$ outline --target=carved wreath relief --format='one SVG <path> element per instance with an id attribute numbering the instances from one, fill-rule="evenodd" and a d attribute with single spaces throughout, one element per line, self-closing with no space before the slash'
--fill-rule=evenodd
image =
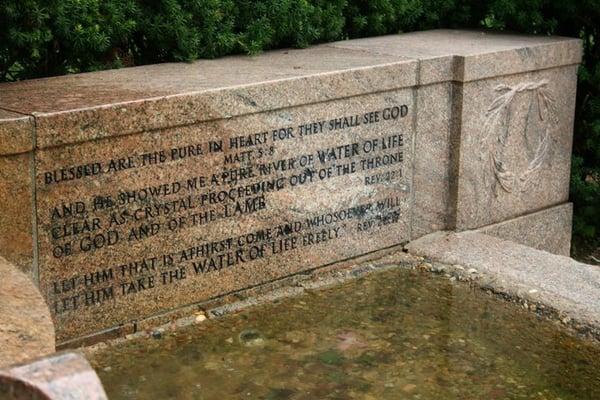
<path id="1" fill-rule="evenodd" d="M 496 86 L 494 90 L 499 93 L 486 112 L 486 119 L 482 141 L 482 157 L 486 166 L 483 175 L 485 187 L 492 187 L 497 197 L 500 189 L 508 193 L 514 193 L 525 192 L 530 187 L 537 172 L 542 166 L 548 155 L 551 146 L 550 129 L 557 123 L 555 102 L 549 89 L 547 79 L 536 82 L 524 82 L 514 86 L 500 85 Z"/>

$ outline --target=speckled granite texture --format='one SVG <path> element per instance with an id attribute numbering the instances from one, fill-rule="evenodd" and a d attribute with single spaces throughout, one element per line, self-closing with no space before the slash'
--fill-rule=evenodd
<path id="1" fill-rule="evenodd" d="M 463 87 L 463 100 L 456 208 L 456 227 L 460 230 L 472 229 L 509 219 L 568 201 L 573 120 L 575 103 L 577 72 L 576 65 L 559 68 L 465 83 Z"/>
<path id="2" fill-rule="evenodd" d="M 497 231 L 511 239 L 522 236 L 520 218 L 567 202 L 576 66 L 581 57 L 580 41 L 571 38 L 523 36 L 461 31 L 430 31 L 325 44 L 301 50 L 279 50 L 253 57 L 240 56 L 182 64 L 165 64 L 0 85 L 0 138 L 14 138 L 0 141 L 0 254 L 32 275 L 51 309 L 59 343 L 107 331 L 129 333 L 146 319 L 212 298 L 406 242 L 436 230 L 481 228 L 515 219 L 515 223 Z M 569 215 L 547 218 L 556 234 L 546 240 L 564 252 Z"/>
<path id="3" fill-rule="evenodd" d="M 573 214 L 573 207 L 572 203 L 567 203 L 562 205 L 556 206 L 506 221 L 481 228 L 476 231 L 503 239 L 509 240 L 558 255 L 566 256 L 570 256 L 572 218 Z"/>
<path id="4" fill-rule="evenodd" d="M 0 368 L 19 363 L 53 353 L 55 349 L 55 337 L 54 328 L 49 310 L 37 288 L 26 275 L 0 257 Z"/>
<path id="5" fill-rule="evenodd" d="M 15 113 L 0 108 L 0 156 L 7 154 L 13 154 L 31 151 L 34 146 L 33 118 L 27 115 Z"/>
<path id="6" fill-rule="evenodd" d="M 37 280 L 37 274 L 34 261 L 35 230 L 34 205 L 34 179 L 33 175 L 34 161 L 34 152 L 29 152 L 17 154 L 0 156 L 0 255 Z"/>
<path id="7" fill-rule="evenodd" d="M 595 266 L 581 263 L 567 257 L 553 254 L 509 241 L 494 237 L 478 232 L 436 232 L 409 243 L 406 248 L 410 254 L 424 257 L 429 260 L 450 265 L 457 264 L 467 269 L 472 269 L 472 274 L 484 274 L 490 282 L 489 286 L 498 292 L 505 292 L 520 298 L 526 299 L 532 304 L 539 303 L 551 307 L 561 314 L 564 321 L 574 320 L 594 331 L 597 338 L 600 333 L 600 269 Z"/>
<path id="8" fill-rule="evenodd" d="M 0 370 L 0 398 L 5 400 L 107 400 L 107 396 L 97 375 L 85 358 L 81 355 L 76 353 L 56 353 L 50 356 L 38 359 L 26 364 L 16 365 Z"/>

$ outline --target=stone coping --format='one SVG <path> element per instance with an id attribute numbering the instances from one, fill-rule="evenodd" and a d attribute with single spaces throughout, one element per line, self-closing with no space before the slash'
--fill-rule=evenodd
<path id="1" fill-rule="evenodd" d="M 438 232 L 425 236 L 409 243 L 406 248 L 410 254 L 424 257 L 429 260 L 452 266 L 462 266 L 461 270 L 468 275 L 473 274 L 478 275 L 479 285 L 509 298 L 520 299 L 524 306 L 533 311 L 555 314 L 564 324 L 572 326 L 579 332 L 600 340 L 600 267 L 581 263 L 567 257 L 553 254 L 509 241 L 476 232 L 470 231 L 460 233 Z"/>
<path id="2" fill-rule="evenodd" d="M 0 156 L 4 154 L 14 154 L 26 152 L 33 150 L 34 146 L 33 117 L 0 109 Z"/>
<path id="3" fill-rule="evenodd" d="M 566 256 L 570 256 L 572 226 L 573 206 L 572 202 L 548 208 L 525 215 L 519 216 L 513 219 L 490 225 L 485 226 L 475 231 L 488 235 L 511 241 L 555 254 Z"/>
<path id="4" fill-rule="evenodd" d="M 69 399 L 78 400 L 107 400 L 107 396 L 97 375 L 83 355 L 69 352 L 57 353 L 33 361 L 26 364 L 14 365 L 5 369 L 0 369 L 0 398 L 4 400 L 65 400 Z"/>
<path id="5" fill-rule="evenodd" d="M 54 328 L 49 310 L 39 291 L 30 278 L 0 257 L 0 368 L 52 353 L 55 351 L 55 339 Z"/>
<path id="6" fill-rule="evenodd" d="M 1 84 L 0 109 L 35 116 L 35 138 L 29 135 L 31 124 L 27 117 L 17 118 L 23 126 L 16 141 L 0 140 L 0 155 L 27 151 L 35 147 L 42 148 L 213 120 L 277 109 L 444 81 L 464 82 L 549 68 L 577 64 L 581 57 L 581 42 L 570 38 L 496 34 L 473 31 L 436 30 L 325 44 L 306 49 L 273 51 L 255 57 L 233 56 L 215 60 L 202 60 L 191 63 L 171 63 Z M 0 117 L 0 138 L 15 130 L 7 124 L 15 124 L 16 113 L 8 118 L 2 113 Z"/>

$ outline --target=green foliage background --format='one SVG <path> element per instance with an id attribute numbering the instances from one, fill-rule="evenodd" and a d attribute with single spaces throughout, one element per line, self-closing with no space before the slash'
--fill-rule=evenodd
<path id="1" fill-rule="evenodd" d="M 433 28 L 482 28 L 542 34 L 557 34 L 583 38 L 585 54 L 579 75 L 571 196 L 575 204 L 574 231 L 579 240 L 575 243 L 599 243 L 600 232 L 600 0 L 281 0 L 0 0 L 0 81 L 10 81 L 69 73 L 169 61 L 185 61 L 201 58 L 212 58 L 234 53 L 254 53 L 277 47 L 304 47 L 312 43 Z"/>

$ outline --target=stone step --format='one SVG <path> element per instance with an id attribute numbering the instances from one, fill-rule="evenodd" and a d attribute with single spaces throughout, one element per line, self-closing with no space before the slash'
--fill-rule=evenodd
<path id="1" fill-rule="evenodd" d="M 440 263 L 461 266 L 489 282 L 489 287 L 496 292 L 506 293 L 515 297 L 528 300 L 532 305 L 542 304 L 558 312 L 565 323 L 573 322 L 579 325 L 579 329 L 583 331 L 587 328 L 591 334 L 600 340 L 600 267 L 578 262 L 568 257 L 553 254 L 510 241 L 477 232 L 436 232 L 417 239 L 405 246 L 409 253 Z"/>

